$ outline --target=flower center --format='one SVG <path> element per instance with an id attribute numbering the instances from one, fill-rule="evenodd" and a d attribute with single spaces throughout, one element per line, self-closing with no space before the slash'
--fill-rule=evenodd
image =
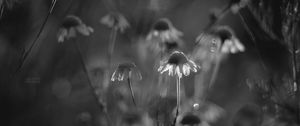
<path id="1" fill-rule="evenodd" d="M 63 21 L 62 26 L 62 27 L 67 28 L 67 29 L 73 27 L 80 25 L 80 20 L 74 17 L 68 17 Z"/>
<path id="2" fill-rule="evenodd" d="M 154 30 L 160 31 L 164 31 L 169 30 L 169 24 L 165 21 L 161 20 L 163 21 L 158 21 L 154 26 Z"/>
<path id="3" fill-rule="evenodd" d="M 188 62 L 188 60 L 185 55 L 181 52 L 176 51 L 172 53 L 168 61 L 169 65 L 170 64 L 178 65 L 183 64 Z"/>
<path id="4" fill-rule="evenodd" d="M 135 64 L 131 63 L 121 63 L 123 64 L 119 64 L 118 69 L 120 69 L 122 71 L 128 70 L 129 72 L 132 68 L 136 67 Z"/>
<path id="5" fill-rule="evenodd" d="M 180 123 L 184 125 L 187 125 L 198 124 L 202 121 L 199 119 L 200 118 L 192 114 L 188 114 L 184 116 Z"/>
<path id="6" fill-rule="evenodd" d="M 172 50 L 178 48 L 178 43 L 176 42 L 165 42 L 166 49 L 168 50 Z"/>

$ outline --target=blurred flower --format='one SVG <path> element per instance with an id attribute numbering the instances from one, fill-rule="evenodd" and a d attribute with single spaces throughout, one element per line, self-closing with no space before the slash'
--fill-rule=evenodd
<path id="1" fill-rule="evenodd" d="M 183 42 L 179 40 L 177 41 L 167 41 L 163 42 L 151 41 L 146 41 L 145 44 L 147 45 L 145 45 L 149 50 L 151 54 L 151 55 L 155 55 L 155 56 L 161 53 L 164 55 L 170 54 L 174 51 L 179 49 L 183 46 Z"/>
<path id="2" fill-rule="evenodd" d="M 148 113 L 145 112 L 140 110 L 133 110 L 129 111 L 123 114 L 122 122 L 121 126 L 154 126 L 153 124 L 153 120 L 149 117 Z"/>
<path id="3" fill-rule="evenodd" d="M 62 42 L 66 39 L 65 38 L 69 39 L 73 37 L 76 37 L 76 32 L 77 32 L 85 36 L 88 36 L 94 31 L 93 28 L 88 26 L 82 22 L 82 21 L 79 17 L 72 15 L 68 15 L 64 20 L 61 26 L 61 27 L 58 32 L 58 42 Z"/>
<path id="4" fill-rule="evenodd" d="M 192 125 L 190 126 L 196 125 L 201 123 L 201 122 L 200 118 L 191 113 L 189 113 L 184 116 L 182 118 L 180 122 L 181 125 Z"/>
<path id="5" fill-rule="evenodd" d="M 128 77 L 133 77 L 133 79 L 141 80 L 142 78 L 141 74 L 134 63 L 121 63 L 123 64 L 119 64 L 119 65 L 115 71 L 114 72 L 111 78 L 111 81 L 116 81 L 114 80 L 123 81 L 125 79 L 130 78 Z"/>
<path id="6" fill-rule="evenodd" d="M 134 63 L 121 63 L 123 64 L 119 64 L 118 68 L 115 70 L 111 78 L 111 81 L 116 81 L 114 80 L 123 81 L 125 77 L 126 80 L 127 78 L 129 88 L 131 92 L 131 96 L 134 104 L 136 107 L 136 104 L 134 96 L 134 92 L 132 88 L 131 82 L 131 78 L 139 80 L 143 79 L 142 78 L 142 77 L 139 71 Z"/>
<path id="7" fill-rule="evenodd" d="M 177 124 L 188 125 L 195 124 L 193 125 L 197 124 L 202 126 L 203 125 L 208 125 L 215 122 L 223 116 L 225 112 L 224 111 L 222 108 L 212 103 L 201 101 L 190 100 L 184 103 L 182 107 L 182 113 L 178 116 L 178 120 Z"/>
<path id="8" fill-rule="evenodd" d="M 154 23 L 147 37 L 145 38 L 148 40 L 158 40 L 160 42 L 170 41 L 174 41 L 179 40 L 180 37 L 183 36 L 183 33 L 175 28 L 169 19 L 165 18 L 162 18 L 160 19 Z"/>
<path id="9" fill-rule="evenodd" d="M 182 52 L 176 51 L 174 51 L 170 56 L 167 61 L 163 61 L 162 63 L 158 69 L 158 71 L 162 74 L 167 71 L 169 76 L 177 75 L 180 79 L 182 76 L 182 74 L 186 76 L 188 76 L 190 73 L 190 71 L 197 72 L 197 69 L 201 67 L 197 65 L 192 61 L 193 60 L 188 59 L 186 55 Z"/>
<path id="10" fill-rule="evenodd" d="M 218 52 L 216 51 L 223 53 L 232 53 L 243 52 L 245 51 L 245 47 L 244 46 L 238 39 L 235 35 L 233 31 L 230 27 L 226 26 L 218 26 L 211 29 L 207 32 L 206 33 L 202 33 L 196 40 L 199 44 L 209 43 L 211 44 L 210 49 L 211 52 Z"/>
<path id="11" fill-rule="evenodd" d="M 109 28 L 113 28 L 117 30 L 120 30 L 121 33 L 123 33 L 125 29 L 129 28 L 130 26 L 128 22 L 124 16 L 122 14 L 118 13 L 110 13 L 101 18 L 100 23 L 102 23 L 104 25 L 108 26 Z"/>
<path id="12" fill-rule="evenodd" d="M 233 13 L 237 13 L 240 9 L 244 8 L 250 1 L 251 0 L 231 0 L 230 5 L 231 5 L 230 8 Z"/>

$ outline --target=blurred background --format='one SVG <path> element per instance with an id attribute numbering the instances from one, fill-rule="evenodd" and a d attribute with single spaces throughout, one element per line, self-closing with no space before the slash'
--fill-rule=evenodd
<path id="1" fill-rule="evenodd" d="M 168 18 L 178 30 L 183 33 L 182 40 L 184 44 L 180 49 L 189 56 L 196 45 L 195 40 L 209 24 L 211 14 L 217 9 L 221 10 L 230 5 L 231 0 L 117 0 L 57 0 L 52 12 L 47 20 L 46 24 L 20 70 L 16 72 L 22 59 L 22 54 L 28 50 L 42 26 L 52 4 L 52 0 L 0 0 L 3 5 L 10 1 L 10 6 L 4 7 L 0 21 L 0 82 L 2 123 L 12 126 L 85 126 L 129 125 L 146 126 L 168 125 L 168 123 L 160 124 L 159 120 L 168 120 L 173 117 L 172 112 L 176 105 L 176 85 L 173 77 L 168 85 L 158 85 L 158 55 L 144 48 L 143 38 L 148 34 L 153 23 L 160 18 Z M 299 125 L 297 113 L 297 100 L 293 101 L 294 96 L 288 96 L 292 86 L 291 57 L 288 44 L 268 36 L 264 29 L 260 27 L 259 22 L 248 8 L 242 8 L 238 14 L 230 11 L 219 20 L 217 24 L 230 26 L 246 50 L 235 54 L 229 54 L 221 61 L 215 82 L 211 88 L 206 90 L 205 94 L 207 103 L 218 106 L 222 111 L 217 120 L 206 123 L 201 123 L 197 125 L 228 126 L 252 126 L 256 125 L 275 126 Z M 123 33 L 117 33 L 114 50 L 112 57 L 110 76 L 121 62 L 134 62 L 144 78 L 140 81 L 132 80 L 133 88 L 139 108 L 133 106 L 126 82 L 111 82 L 105 92 L 101 94 L 104 73 L 108 66 L 106 57 L 110 40 L 111 28 L 100 23 L 101 18 L 111 12 L 119 12 L 126 18 L 131 26 Z M 93 28 L 94 32 L 88 36 L 78 34 L 75 38 L 68 39 L 61 43 L 58 42 L 57 35 L 62 23 L 67 15 L 76 15 L 87 25 Z M 182 85 L 184 85 L 185 97 L 182 104 L 190 100 L 185 100 L 193 96 L 196 81 L 195 72 L 189 76 L 182 79 Z M 283 83 L 287 83 L 287 89 L 273 96 L 275 91 L 269 91 L 268 101 L 264 99 L 267 91 L 261 91 L 250 86 L 257 84 L 270 84 L 280 85 L 274 88 L 280 90 Z M 276 107 L 284 104 L 292 109 L 285 113 L 286 121 L 276 116 Z M 278 3 L 268 1 L 263 3 L 266 8 L 272 6 L 268 13 L 274 14 Z M 279 36 L 277 31 L 282 27 L 276 22 L 276 16 L 272 15 L 270 19 L 274 21 L 272 25 L 275 36 Z M 278 96 L 283 99 L 292 99 L 287 103 L 281 99 L 280 105 L 271 102 Z M 159 94 L 163 88 L 168 88 L 168 95 L 162 99 Z M 239 14 L 242 14 L 252 33 L 250 33 L 244 23 Z M 102 102 L 97 101 L 94 96 L 103 97 Z M 88 73 L 87 75 L 82 64 L 82 59 Z M 75 41 L 79 46 L 81 52 L 76 48 Z M 164 115 L 155 117 L 155 113 Z M 282 21 L 282 16 L 277 19 Z"/>

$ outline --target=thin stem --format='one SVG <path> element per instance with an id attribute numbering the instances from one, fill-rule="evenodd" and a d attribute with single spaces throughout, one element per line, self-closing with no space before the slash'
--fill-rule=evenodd
<path id="1" fill-rule="evenodd" d="M 220 65 L 220 60 L 217 60 L 216 63 L 215 68 L 214 66 L 212 76 L 209 83 L 209 88 L 211 88 L 214 83 L 216 79 L 217 75 Z"/>
<path id="2" fill-rule="evenodd" d="M 293 64 L 292 62 L 293 68 L 293 86 L 295 94 L 296 99 L 299 99 L 300 95 L 300 90 L 299 92 L 300 88 L 297 81 L 298 76 L 297 73 L 297 47 L 298 47 L 296 38 L 295 29 L 296 27 L 297 29 L 298 24 L 295 24 L 295 26 L 293 30 L 293 39 L 294 37 L 292 45 L 293 47 L 292 55 L 294 56 L 292 58 L 293 62 L 292 60 Z M 300 123 L 300 101 L 298 100 L 296 100 L 297 110 L 297 118 L 298 118 L 297 122 Z"/>
<path id="3" fill-rule="evenodd" d="M 180 78 L 179 76 L 176 80 L 177 84 L 177 109 L 180 109 Z"/>
<path id="4" fill-rule="evenodd" d="M 135 106 L 137 106 L 135 101 L 134 94 L 131 83 L 130 76 L 129 76 L 127 80 L 128 81 L 128 85 L 131 93 L 131 97 L 133 102 Z"/>
<path id="5" fill-rule="evenodd" d="M 258 48 L 258 46 L 256 42 L 256 40 L 253 33 L 252 32 L 249 27 L 244 18 L 242 14 L 238 11 L 239 12 L 237 12 L 242 22 L 242 24 L 247 32 L 248 32 L 251 38 L 252 42 L 253 42 L 255 47 L 260 60 L 260 62 L 262 66 L 265 71 L 267 70 L 266 67 L 266 66 L 263 61 L 261 54 Z"/>
<path id="6" fill-rule="evenodd" d="M 111 62 L 111 58 L 113 54 L 114 50 L 115 43 L 117 34 L 117 30 L 114 26 L 111 31 L 110 38 L 109 51 L 108 56 L 110 57 L 108 57 L 110 62 Z"/>
<path id="7" fill-rule="evenodd" d="M 75 48 L 77 49 L 78 53 L 80 56 L 80 61 L 85 74 L 86 74 L 88 82 L 89 85 L 91 90 L 92 90 L 92 94 L 98 106 L 103 110 L 104 110 L 104 112 L 108 122 L 108 125 L 110 126 L 110 119 L 108 114 L 106 110 L 105 112 L 106 109 L 104 105 L 100 102 L 99 101 L 98 95 L 95 93 L 95 89 L 93 85 L 90 77 L 86 66 L 85 64 L 83 55 L 80 49 L 80 47 L 78 43 L 77 42 L 76 40 L 74 43 Z M 102 106 L 103 108 L 101 108 Z"/>
<path id="8" fill-rule="evenodd" d="M 21 61 L 17 68 L 17 69 L 14 74 L 18 73 L 20 71 L 29 55 L 33 48 L 36 44 L 42 32 L 45 27 L 49 17 L 52 13 L 53 9 L 54 8 L 56 4 L 56 0 L 52 0 L 52 2 L 50 8 L 46 17 L 44 20 L 42 25 L 37 35 L 34 40 L 31 44 L 28 50 L 25 50 L 23 54 L 22 55 Z"/>
<path id="9" fill-rule="evenodd" d="M 103 83 L 104 89 L 108 87 L 110 76 L 110 71 L 112 64 L 112 58 L 114 50 L 115 43 L 117 34 L 117 30 L 116 28 L 112 28 L 110 36 L 109 48 L 107 58 L 107 65 L 108 65 L 107 69 L 106 69 L 104 74 Z"/>
<path id="10" fill-rule="evenodd" d="M 175 126 L 177 121 L 177 118 L 179 114 L 180 104 L 180 77 L 177 77 L 176 79 L 176 83 L 177 87 L 176 85 L 177 91 L 177 101 L 176 112 L 175 117 L 173 122 L 173 126 Z"/>

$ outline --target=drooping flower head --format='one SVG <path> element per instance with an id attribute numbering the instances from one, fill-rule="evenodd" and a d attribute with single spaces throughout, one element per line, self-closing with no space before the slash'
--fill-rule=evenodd
<path id="1" fill-rule="evenodd" d="M 179 40 L 182 35 L 183 37 L 183 33 L 175 28 L 169 19 L 165 18 L 162 18 L 160 19 L 154 23 L 146 39 L 149 40 L 157 40 L 161 42 L 170 41 L 174 41 Z"/>
<path id="2" fill-rule="evenodd" d="M 249 2 L 250 4 L 251 0 L 231 0 L 229 4 L 230 8 L 233 13 L 236 13 L 241 9 L 247 6 Z"/>
<path id="3" fill-rule="evenodd" d="M 201 119 L 197 116 L 191 113 L 189 113 L 185 114 L 182 118 L 181 120 L 180 118 L 180 124 L 183 125 L 193 125 L 191 126 L 196 125 L 201 123 Z"/>
<path id="4" fill-rule="evenodd" d="M 223 53 L 236 53 L 245 51 L 245 47 L 244 46 L 235 35 L 233 31 L 230 27 L 226 26 L 218 26 L 211 29 L 207 32 L 206 33 L 202 33 L 196 40 L 198 44 L 205 45 L 209 44 L 210 46 L 210 51 L 213 52 L 219 51 Z"/>
<path id="5" fill-rule="evenodd" d="M 167 61 L 163 61 L 159 68 L 158 67 L 158 71 L 162 74 L 167 71 L 168 71 L 168 75 L 171 76 L 175 75 L 179 77 L 180 79 L 182 76 L 182 74 L 186 76 L 188 76 L 192 70 L 192 72 L 197 72 L 200 67 L 201 66 L 196 65 L 193 60 L 188 59 L 188 58 L 183 52 L 175 51 L 170 55 L 170 56 Z"/>
<path id="6" fill-rule="evenodd" d="M 109 27 L 109 28 L 113 28 L 115 29 L 120 30 L 121 33 L 123 33 L 126 29 L 130 27 L 129 23 L 128 22 L 124 16 L 121 14 L 116 12 L 114 13 L 110 13 L 101 18 L 100 23 L 101 23 Z"/>
<path id="7" fill-rule="evenodd" d="M 132 78 L 137 80 L 141 80 L 142 78 L 141 74 L 134 63 L 123 63 L 119 64 L 117 68 L 112 75 L 111 80 L 112 81 L 123 81 L 124 79 L 126 80 L 127 78 L 131 78 L 132 76 Z"/>
<path id="8" fill-rule="evenodd" d="M 225 112 L 225 110 L 217 105 L 213 103 L 206 101 L 207 102 L 201 101 L 196 101 L 191 99 L 183 104 L 181 113 L 178 117 L 178 122 L 176 123 L 179 123 L 183 125 L 189 125 L 193 124 L 194 125 L 196 124 L 201 125 L 214 123 L 222 117 L 224 116 Z"/>
<path id="9" fill-rule="evenodd" d="M 78 17 L 73 15 L 69 15 L 63 20 L 63 24 L 62 22 L 61 27 L 58 32 L 58 42 L 62 42 L 66 39 L 64 38 L 69 39 L 73 37 L 76 37 L 77 32 L 85 36 L 88 36 L 94 31 L 92 27 L 88 26 L 82 22 L 82 20 Z"/>

